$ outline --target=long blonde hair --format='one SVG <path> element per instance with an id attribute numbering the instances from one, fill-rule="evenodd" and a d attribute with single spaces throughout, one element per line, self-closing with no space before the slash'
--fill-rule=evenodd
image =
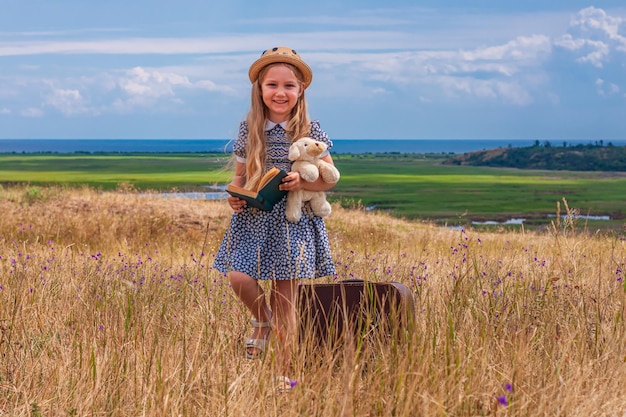
<path id="1" fill-rule="evenodd" d="M 303 88 L 303 76 L 295 66 L 284 63 L 276 63 L 264 67 L 259 73 L 258 79 L 252 84 L 251 95 L 251 105 L 246 118 L 248 129 L 248 138 L 246 146 L 246 179 L 245 188 L 254 189 L 265 172 L 266 148 L 266 135 L 265 130 L 267 115 L 267 110 L 262 98 L 261 85 L 269 68 L 278 65 L 286 66 L 291 69 L 300 83 L 300 87 Z M 304 89 L 292 111 L 286 127 L 287 135 L 292 142 L 310 134 L 310 120 L 308 114 Z"/>

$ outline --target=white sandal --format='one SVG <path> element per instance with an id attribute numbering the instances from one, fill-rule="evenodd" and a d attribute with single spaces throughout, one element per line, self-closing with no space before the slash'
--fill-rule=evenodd
<path id="1" fill-rule="evenodd" d="M 297 381 L 291 379 L 285 376 L 280 376 L 276 378 L 276 380 L 277 390 L 279 394 L 287 393 L 292 391 L 297 384 Z"/>
<path id="2" fill-rule="evenodd" d="M 247 359 L 258 359 L 262 358 L 268 344 L 271 331 L 271 320 L 264 322 L 258 322 L 254 317 L 251 321 L 253 328 L 270 328 L 270 333 L 269 331 L 265 338 L 250 338 L 246 339 L 245 347 Z M 252 354 L 247 351 L 250 349 L 257 349 L 259 353 Z"/>

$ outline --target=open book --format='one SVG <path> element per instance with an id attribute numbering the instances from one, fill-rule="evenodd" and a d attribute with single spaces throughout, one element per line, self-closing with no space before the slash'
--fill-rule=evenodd
<path id="1" fill-rule="evenodd" d="M 248 206 L 257 208 L 266 211 L 271 211 L 274 205 L 280 201 L 287 193 L 288 191 L 280 190 L 278 186 L 282 183 L 282 179 L 288 174 L 283 170 L 273 167 L 262 177 L 256 191 L 249 190 L 230 184 L 227 186 L 226 191 L 231 195 L 245 200 Z"/>

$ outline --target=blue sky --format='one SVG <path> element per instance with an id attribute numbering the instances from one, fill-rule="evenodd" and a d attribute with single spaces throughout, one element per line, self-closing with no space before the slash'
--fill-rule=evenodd
<path id="1" fill-rule="evenodd" d="M 2 0 L 0 18 L 0 138 L 202 138 L 231 139 L 236 135 L 238 123 L 248 111 L 250 88 L 246 70 L 263 49 L 284 44 L 297 50 L 314 70 L 314 80 L 307 92 L 310 116 L 319 120 L 332 138 L 385 139 L 626 139 L 626 6 L 623 1 L 534 0 L 430 1 L 319 0 L 315 2 L 263 1 L 150 0 L 90 2 L 83 0 Z"/>

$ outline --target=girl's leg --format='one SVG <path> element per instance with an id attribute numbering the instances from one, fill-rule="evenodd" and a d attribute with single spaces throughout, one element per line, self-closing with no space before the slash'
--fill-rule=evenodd
<path id="1" fill-rule="evenodd" d="M 291 374 L 292 370 L 292 353 L 297 335 L 296 298 L 297 280 L 277 280 L 273 282 L 273 286 L 270 298 L 270 302 L 274 316 L 274 328 L 280 344 L 280 348 L 277 357 L 279 369 L 286 376 Z"/>
<path id="2" fill-rule="evenodd" d="M 257 280 L 244 273 L 236 271 L 230 271 L 228 276 L 231 286 L 237 296 L 247 307 L 258 322 L 267 322 L 271 320 L 271 312 L 268 307 L 263 289 L 259 285 Z M 267 338 L 271 329 L 267 327 L 261 328 L 255 326 L 251 338 L 256 339 L 260 339 Z M 256 355 L 260 353 L 257 349 L 251 348 L 247 352 L 252 355 Z"/>

